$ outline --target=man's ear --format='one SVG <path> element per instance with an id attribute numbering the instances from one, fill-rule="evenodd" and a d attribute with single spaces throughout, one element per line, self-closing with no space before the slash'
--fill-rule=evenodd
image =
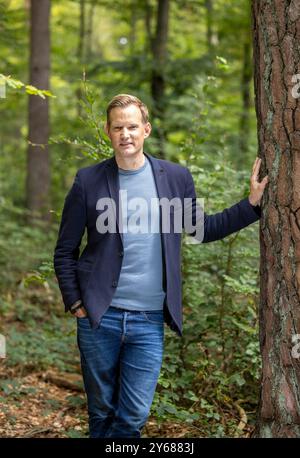
<path id="1" fill-rule="evenodd" d="M 104 132 L 105 132 L 108 137 L 109 135 L 109 127 L 107 123 L 105 123 L 104 128 Z"/>
<path id="2" fill-rule="evenodd" d="M 152 127 L 150 123 L 151 122 L 147 122 L 145 126 L 145 131 L 144 138 L 145 138 L 149 137 L 151 133 Z"/>

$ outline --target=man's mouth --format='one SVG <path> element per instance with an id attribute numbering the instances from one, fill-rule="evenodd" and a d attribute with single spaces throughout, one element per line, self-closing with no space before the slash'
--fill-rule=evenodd
<path id="1" fill-rule="evenodd" d="M 120 146 L 127 146 L 132 145 L 132 143 L 121 143 Z"/>

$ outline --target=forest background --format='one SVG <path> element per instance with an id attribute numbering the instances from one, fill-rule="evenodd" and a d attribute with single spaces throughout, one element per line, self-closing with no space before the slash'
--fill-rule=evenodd
<path id="1" fill-rule="evenodd" d="M 48 77 L 51 94 L 28 96 L 36 89 L 20 85 L 30 83 L 32 68 L 30 34 L 33 19 L 30 15 L 31 2 L 22 0 L 0 0 L 1 61 L 0 136 L 0 331 L 6 342 L 6 357 L 0 360 L 0 437 L 87 437 L 87 418 L 76 339 L 76 322 L 64 310 L 54 273 L 52 260 L 63 203 L 77 170 L 109 156 L 111 151 L 103 130 L 106 104 L 117 93 L 131 93 L 142 99 L 150 109 L 153 132 L 144 150 L 153 155 L 188 166 L 193 173 L 198 195 L 205 199 L 205 212 L 213 213 L 231 205 L 248 195 L 251 166 L 257 154 L 257 139 L 254 103 L 250 0 L 134 1 L 52 0 L 49 18 L 50 42 Z M 182 340 L 167 329 L 164 361 L 149 421 L 144 431 L 144 437 L 249 437 L 254 427 L 259 393 L 261 364 L 258 337 L 259 225 L 257 223 L 221 241 L 205 245 L 193 244 L 184 237 L 182 261 L 184 318 L 184 332 Z M 49 140 L 33 146 L 28 141 L 28 134 L 35 121 L 29 114 L 29 97 L 49 103 Z M 39 160 L 31 160 L 34 147 L 39 153 Z"/>

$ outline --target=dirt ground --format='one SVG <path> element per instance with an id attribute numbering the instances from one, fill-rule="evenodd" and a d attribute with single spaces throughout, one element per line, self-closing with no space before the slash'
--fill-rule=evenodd
<path id="1" fill-rule="evenodd" d="M 15 377 L 13 371 L 4 371 L 3 366 L 0 372 L 0 379 L 8 380 L 1 392 L 0 407 L 0 437 L 13 438 L 88 438 L 88 421 L 85 403 L 85 396 L 81 389 L 69 389 L 59 386 L 47 379 L 47 374 L 42 372 L 29 374 L 21 378 Z M 189 429 L 178 423 L 171 422 L 158 425 L 154 418 L 150 417 L 146 426 L 143 431 L 143 437 L 197 437 L 197 431 L 193 428 Z"/>

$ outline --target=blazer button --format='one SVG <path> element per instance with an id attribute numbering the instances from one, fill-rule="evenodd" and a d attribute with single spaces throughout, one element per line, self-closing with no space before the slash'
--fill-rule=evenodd
<path id="1" fill-rule="evenodd" d="M 113 281 L 112 284 L 113 287 L 117 287 L 118 283 L 117 281 Z"/>

